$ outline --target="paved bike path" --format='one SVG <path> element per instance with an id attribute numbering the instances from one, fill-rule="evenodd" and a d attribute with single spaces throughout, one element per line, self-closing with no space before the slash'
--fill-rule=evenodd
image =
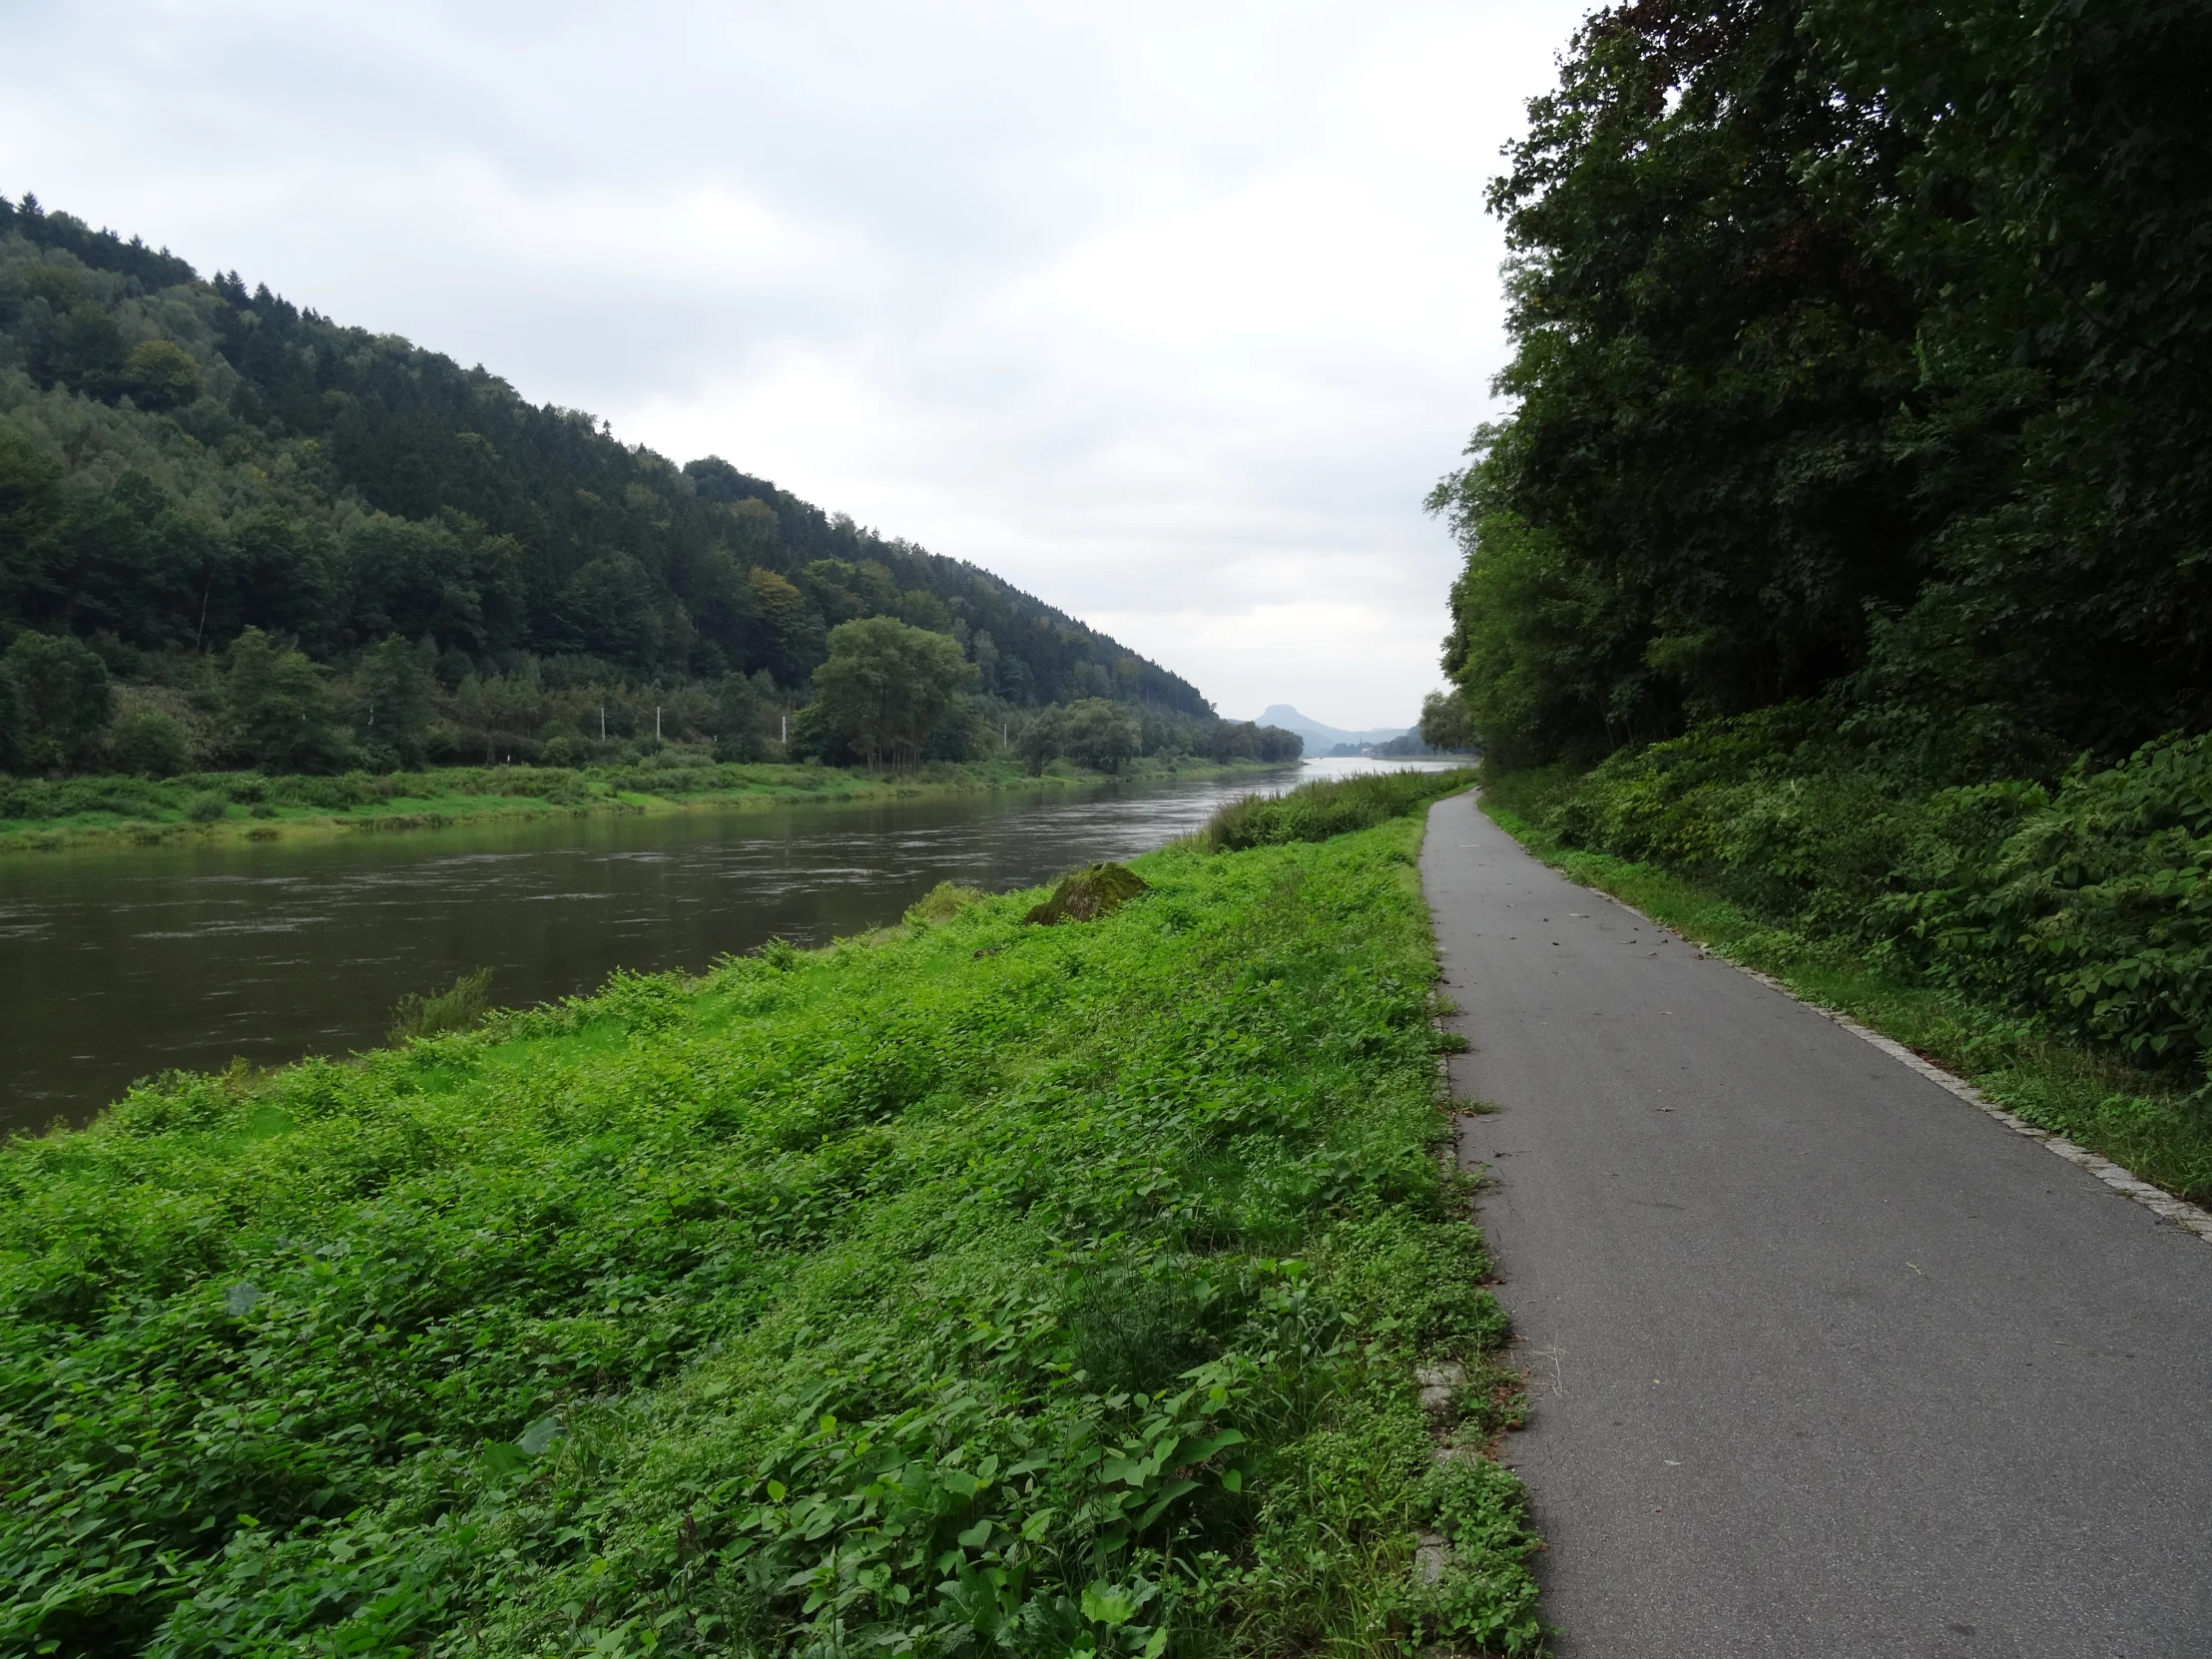
<path id="1" fill-rule="evenodd" d="M 2212 1248 L 1971 1107 L 1824 1017 L 1546 868 L 1458 796 L 1431 809 L 1421 868 L 1459 1029 L 1473 1048 L 1451 1062 L 1455 1092 L 1498 1109 L 1462 1120 L 1461 1162 L 1492 1172 L 1479 1206 L 1533 1398 L 1529 1428 L 1506 1437 L 1504 1457 L 1526 1477 L 1549 1547 L 1539 1565 L 1560 1654 L 1576 1659 L 1876 1656 L 2139 1659 L 2212 1655 Z"/>

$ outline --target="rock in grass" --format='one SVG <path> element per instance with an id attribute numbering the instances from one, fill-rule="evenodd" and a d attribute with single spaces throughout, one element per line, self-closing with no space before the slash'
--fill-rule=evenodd
<path id="1" fill-rule="evenodd" d="M 1148 884 L 1132 870 L 1116 862 L 1092 864 L 1063 877 L 1048 900 L 1032 908 L 1023 919 L 1030 924 L 1054 925 L 1067 921 L 1090 921 L 1111 913 L 1148 888 Z"/>

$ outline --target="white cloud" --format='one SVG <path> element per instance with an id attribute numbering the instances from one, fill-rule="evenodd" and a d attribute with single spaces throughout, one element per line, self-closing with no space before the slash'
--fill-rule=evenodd
<path id="1" fill-rule="evenodd" d="M 1417 503 L 1488 408 L 1487 381 L 1502 359 L 1496 227 L 1481 215 L 1482 188 L 1581 10 L 1555 1 L 1063 6 L 814 4 L 309 8 L 233 4 L 13 7 L 0 75 L 0 150 L 16 190 L 270 285 L 325 313 L 488 365 L 533 399 L 590 409 L 678 459 L 714 451 L 835 511 L 991 568 L 1186 674 L 1232 715 L 1282 700 L 1347 728 L 1399 723 L 1431 685 L 1454 551 Z"/>

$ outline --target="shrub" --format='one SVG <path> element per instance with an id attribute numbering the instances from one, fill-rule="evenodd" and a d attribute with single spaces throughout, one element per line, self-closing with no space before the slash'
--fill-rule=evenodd
<path id="1" fill-rule="evenodd" d="M 186 815 L 189 821 L 198 824 L 211 824 L 226 818 L 229 804 L 223 796 L 213 793 L 205 793 L 194 798 L 187 809 Z"/>
<path id="2" fill-rule="evenodd" d="M 110 759 L 118 771 L 147 778 L 160 779 L 172 778 L 188 770 L 191 764 L 191 743 L 184 727 L 174 716 L 158 711 L 149 711 L 124 717 L 112 728 L 109 741 Z"/>

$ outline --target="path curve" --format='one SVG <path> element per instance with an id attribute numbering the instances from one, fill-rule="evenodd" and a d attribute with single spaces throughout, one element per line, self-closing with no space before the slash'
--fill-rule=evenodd
<path id="1" fill-rule="evenodd" d="M 1527 1479 L 1549 1547 L 1539 1567 L 1565 1659 L 1881 1656 L 2161 1659 L 2212 1654 L 2212 1249 L 1806 1007 L 1536 861 L 1460 796 L 1431 808 L 1421 868 L 1458 1028 L 1473 1045 L 1450 1066 L 1456 1094 L 1498 1109 L 1461 1120 L 1460 1160 L 1492 1177 L 1478 1203 L 1532 1394 L 1531 1424 L 1503 1452 Z"/>

